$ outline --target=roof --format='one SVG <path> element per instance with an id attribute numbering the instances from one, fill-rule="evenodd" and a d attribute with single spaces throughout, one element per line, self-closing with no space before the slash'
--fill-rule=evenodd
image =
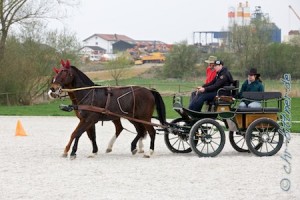
<path id="1" fill-rule="evenodd" d="M 152 45 L 156 44 L 157 45 L 162 45 L 166 43 L 160 41 L 154 40 L 135 40 L 135 43 L 138 45 Z"/>
<path id="2" fill-rule="evenodd" d="M 80 49 L 80 50 L 87 47 L 95 51 L 103 51 L 104 50 L 104 51 L 106 50 L 102 48 L 98 46 L 85 46 Z"/>
<path id="3" fill-rule="evenodd" d="M 288 33 L 288 35 L 300 35 L 300 32 L 297 30 L 290 30 Z"/>
<path id="4" fill-rule="evenodd" d="M 85 41 L 93 37 L 97 36 L 107 41 L 117 41 L 121 40 L 126 41 L 134 41 L 133 39 L 125 35 L 115 34 L 95 34 L 89 37 L 82 41 Z"/>

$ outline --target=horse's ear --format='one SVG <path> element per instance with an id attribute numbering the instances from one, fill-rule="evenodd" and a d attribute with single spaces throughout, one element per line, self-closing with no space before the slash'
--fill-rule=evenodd
<path id="1" fill-rule="evenodd" d="M 63 60 L 64 59 L 61 59 L 61 64 L 63 68 L 64 66 L 65 68 L 66 64 Z"/>
<path id="2" fill-rule="evenodd" d="M 68 68 L 70 67 L 70 61 L 68 60 L 66 60 L 65 67 Z"/>
<path id="3" fill-rule="evenodd" d="M 53 66 L 53 70 L 57 75 L 59 71 L 59 69 L 58 69 L 54 67 Z"/>

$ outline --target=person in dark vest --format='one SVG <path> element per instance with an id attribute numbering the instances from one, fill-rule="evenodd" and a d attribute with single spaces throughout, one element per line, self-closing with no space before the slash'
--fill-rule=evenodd
<path id="1" fill-rule="evenodd" d="M 230 86 L 233 81 L 232 75 L 231 74 L 224 65 L 224 62 L 220 60 L 216 60 L 214 63 L 214 68 L 216 71 L 216 76 L 212 81 L 197 88 L 197 92 L 195 98 L 194 97 L 190 103 L 189 108 L 191 110 L 192 110 L 200 112 L 204 103 L 204 102 L 213 100 L 217 95 L 217 91 L 221 88 L 225 86 Z M 219 95 L 226 95 L 226 96 L 230 95 L 230 91 L 220 91 Z"/>
<path id="2" fill-rule="evenodd" d="M 243 98 L 242 97 L 243 92 L 264 92 L 264 87 L 260 78 L 260 74 L 258 73 L 256 68 L 251 68 L 247 74 L 248 74 L 248 78 L 243 83 L 239 93 L 239 98 Z M 243 108 L 247 107 L 252 108 L 261 108 L 261 103 L 254 101 L 250 102 L 252 101 L 243 100 L 239 105 L 239 108 Z"/>

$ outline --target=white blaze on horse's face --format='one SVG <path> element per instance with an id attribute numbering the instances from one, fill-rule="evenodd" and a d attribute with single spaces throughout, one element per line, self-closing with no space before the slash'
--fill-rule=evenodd
<path id="1" fill-rule="evenodd" d="M 53 93 L 51 89 L 48 91 L 48 95 L 50 99 L 55 99 L 56 97 L 55 93 Z"/>
<path id="2" fill-rule="evenodd" d="M 50 99 L 52 99 L 60 97 L 60 96 L 62 92 L 62 87 L 58 84 L 52 84 L 50 90 L 48 91 L 48 95 Z"/>
<path id="3" fill-rule="evenodd" d="M 60 95 L 62 92 L 62 88 L 60 84 L 54 82 L 56 81 L 55 77 L 54 77 L 52 82 L 51 85 L 49 92 L 48 90 L 48 95 L 50 99 L 54 99 L 60 97 Z"/>

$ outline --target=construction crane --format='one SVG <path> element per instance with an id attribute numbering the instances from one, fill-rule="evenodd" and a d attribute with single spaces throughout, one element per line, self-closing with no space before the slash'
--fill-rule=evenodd
<path id="1" fill-rule="evenodd" d="M 291 9 L 298 19 L 300 22 L 300 17 L 292 7 L 290 4 L 289 7 Z"/>

